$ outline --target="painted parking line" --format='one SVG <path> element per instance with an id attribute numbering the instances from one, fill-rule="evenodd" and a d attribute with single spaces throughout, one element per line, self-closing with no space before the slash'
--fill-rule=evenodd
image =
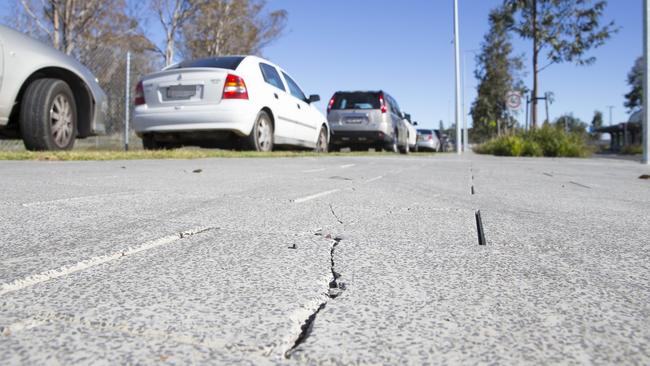
<path id="1" fill-rule="evenodd" d="M 340 168 L 344 169 L 349 168 L 355 166 L 355 164 L 347 164 L 345 165 L 341 165 Z"/>
<path id="2" fill-rule="evenodd" d="M 370 183 L 378 180 L 383 178 L 383 176 L 376 176 L 378 177 L 371 178 L 365 181 L 365 183 Z"/>
<path id="3" fill-rule="evenodd" d="M 326 170 L 325 168 L 321 168 L 319 169 L 303 170 L 302 173 L 310 173 L 321 172 Z"/>
<path id="4" fill-rule="evenodd" d="M 322 192 L 308 196 L 300 198 L 293 200 L 293 202 L 298 203 L 300 203 L 315 199 L 321 197 L 340 191 L 340 189 L 333 189 L 335 190 L 331 190 Z"/>
<path id="5" fill-rule="evenodd" d="M 85 270 L 99 265 L 117 260 L 127 256 L 153 249 L 160 246 L 166 245 L 191 236 L 213 229 L 205 227 L 182 232 L 167 236 L 147 242 L 139 246 L 129 248 L 110 254 L 93 257 L 73 264 L 64 266 L 19 279 L 9 283 L 0 284 L 0 296 L 39 284 L 48 281 L 69 275 L 73 273 Z"/>
<path id="6" fill-rule="evenodd" d="M 117 192 L 74 197 L 59 199 L 22 203 L 22 206 L 27 208 L 32 207 L 44 206 L 48 205 L 67 204 L 84 203 L 93 202 L 98 199 L 105 198 L 125 198 L 141 196 L 143 194 L 151 193 L 153 191 L 144 191 L 139 193 L 131 192 Z"/>

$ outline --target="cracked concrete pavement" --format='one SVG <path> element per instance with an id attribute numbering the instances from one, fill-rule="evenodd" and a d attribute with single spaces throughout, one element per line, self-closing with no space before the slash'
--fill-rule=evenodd
<path id="1" fill-rule="evenodd" d="M 650 254 L 650 182 L 637 178 L 648 170 L 630 161 L 598 159 L 527 159 L 442 155 L 431 157 L 350 157 L 92 162 L 0 162 L 4 193 L 0 200 L 0 253 L 0 364 L 188 364 L 422 364 L 503 363 L 507 364 L 590 363 L 645 364 L 650 362 Z M 479 245 L 476 214 L 480 209 L 485 245 Z"/>

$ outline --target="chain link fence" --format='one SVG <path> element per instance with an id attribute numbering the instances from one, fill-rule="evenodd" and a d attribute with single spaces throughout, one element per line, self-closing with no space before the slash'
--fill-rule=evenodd
<path id="1" fill-rule="evenodd" d="M 105 121 L 106 131 L 105 135 L 90 137 L 83 139 L 77 139 L 75 143 L 75 150 L 115 150 L 124 148 L 125 134 L 125 122 L 127 103 L 126 97 L 127 87 L 130 92 L 129 108 L 130 120 L 132 122 L 133 106 L 133 92 L 140 77 L 157 69 L 156 58 L 153 54 L 137 53 L 132 53 L 128 50 L 118 47 L 99 47 L 88 47 L 78 50 L 74 56 L 94 74 L 107 96 L 109 106 Z M 25 149 L 22 140 L 13 139 L 11 140 L 0 140 L 0 150 L 6 150 L 17 151 Z M 129 133 L 129 148 L 142 149 L 141 140 L 136 136 L 131 126 Z M 130 52 L 131 59 L 130 66 L 130 78 L 127 82 L 127 56 Z"/>

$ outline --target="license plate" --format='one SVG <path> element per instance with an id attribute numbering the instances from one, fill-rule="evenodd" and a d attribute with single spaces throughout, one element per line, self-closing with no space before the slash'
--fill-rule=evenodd
<path id="1" fill-rule="evenodd" d="M 346 123 L 351 124 L 359 124 L 363 122 L 363 119 L 359 118 L 348 118 L 347 120 L 346 118 Z"/>
<path id="2" fill-rule="evenodd" d="M 171 86 L 167 88 L 167 99 L 188 99 L 196 95 L 196 86 L 192 85 L 186 86 Z"/>

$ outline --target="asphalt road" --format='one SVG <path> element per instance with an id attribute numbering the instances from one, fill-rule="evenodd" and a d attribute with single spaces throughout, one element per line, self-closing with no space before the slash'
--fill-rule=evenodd
<path id="1" fill-rule="evenodd" d="M 634 162 L 614 160 L 526 159 L 444 155 L 432 157 L 358 157 L 88 162 L 0 162 L 2 191 L 0 202 L 0 364 L 341 364 L 590 364 L 649 364 L 650 356 L 650 181 L 637 179 L 650 170 Z M 476 214 L 479 209 L 485 245 L 480 245 Z"/>

